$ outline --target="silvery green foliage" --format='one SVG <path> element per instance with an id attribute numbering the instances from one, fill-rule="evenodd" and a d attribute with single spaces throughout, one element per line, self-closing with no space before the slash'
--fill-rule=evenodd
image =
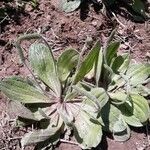
<path id="1" fill-rule="evenodd" d="M 82 58 L 83 56 L 74 49 L 67 49 L 55 60 L 52 50 L 44 39 L 45 43 L 33 43 L 29 49 L 29 58 L 30 66 L 33 71 L 30 71 L 34 79 L 26 79 L 19 77 L 12 77 L 4 79 L 0 82 L 0 89 L 9 99 L 9 109 L 18 116 L 17 122 L 18 126 L 23 126 L 35 123 L 38 124 L 37 129 L 24 135 L 21 141 L 22 147 L 34 143 L 38 144 L 35 149 L 50 148 L 60 140 L 60 135 L 65 132 L 68 128 L 72 130 L 79 146 L 83 149 L 90 149 L 97 146 L 101 142 L 102 134 L 102 130 L 112 133 L 115 140 L 118 141 L 124 141 L 130 138 L 130 130 L 129 125 L 136 127 L 141 127 L 147 123 L 150 113 L 149 105 L 145 97 L 150 96 L 150 90 L 145 85 L 150 81 L 150 64 L 146 63 L 133 63 L 130 58 L 129 54 L 118 55 L 117 52 L 121 42 L 113 41 L 112 40 L 114 33 L 113 31 L 103 48 L 98 40 L 87 55 Z M 28 67 L 23 54 L 22 49 L 20 46 L 21 41 L 27 39 L 27 40 L 43 38 L 38 34 L 21 36 L 17 41 L 16 46 L 18 48 L 21 59 L 24 65 Z"/>
<path id="2" fill-rule="evenodd" d="M 85 97 L 78 94 L 72 87 L 76 85 L 83 80 L 85 75 L 90 72 L 94 65 L 97 56 L 99 52 L 99 43 L 95 44 L 87 56 L 85 56 L 84 60 L 80 63 L 79 54 L 76 50 L 71 48 L 66 50 L 61 54 L 57 60 L 54 57 L 51 49 L 47 44 L 39 43 L 33 43 L 29 49 L 29 58 L 30 66 L 33 70 L 32 74 L 35 79 L 26 79 L 19 77 L 11 77 L 0 81 L 0 90 L 9 98 L 10 102 L 9 109 L 18 116 L 17 123 L 24 126 L 29 124 L 38 123 L 38 129 L 28 133 L 23 137 L 21 141 L 22 147 L 33 143 L 37 143 L 37 149 L 43 145 L 44 148 L 49 147 L 58 142 L 61 134 L 65 132 L 67 126 L 71 128 L 74 132 L 76 139 L 79 145 L 84 149 L 88 149 L 97 146 L 101 140 L 102 134 L 102 127 L 99 122 L 84 110 L 85 109 L 89 108 L 89 104 L 84 104 Z M 19 52 L 22 62 L 26 65 L 25 59 L 22 50 L 20 46 L 21 41 L 25 39 L 37 39 L 41 37 L 38 35 L 26 35 L 19 38 L 15 46 L 19 49 Z M 93 108 L 90 106 L 94 111 L 95 104 Z M 85 105 L 83 110 L 82 105 Z M 90 140 L 92 136 L 94 139 Z M 93 112 L 95 114 L 97 113 Z"/>

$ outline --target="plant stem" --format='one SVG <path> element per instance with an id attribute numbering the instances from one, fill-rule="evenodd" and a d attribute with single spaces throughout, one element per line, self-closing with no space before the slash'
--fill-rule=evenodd
<path id="1" fill-rule="evenodd" d="M 60 142 L 67 143 L 79 146 L 79 144 L 75 142 L 62 139 L 60 139 Z"/>

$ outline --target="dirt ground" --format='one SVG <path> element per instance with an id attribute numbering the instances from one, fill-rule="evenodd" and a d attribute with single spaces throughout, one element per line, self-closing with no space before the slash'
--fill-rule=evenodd
<path id="1" fill-rule="evenodd" d="M 103 44 L 114 27 L 117 26 L 118 30 L 114 39 L 121 40 L 120 52 L 131 52 L 132 58 L 137 61 L 149 61 L 150 55 L 150 22 L 140 23 L 136 23 L 124 18 L 119 16 L 113 17 L 108 17 L 101 13 L 95 12 L 92 5 L 87 15 L 81 14 L 80 9 L 75 12 L 67 14 L 59 10 L 57 4 L 54 0 L 40 0 L 40 3 L 37 9 L 32 9 L 31 5 L 26 5 L 25 11 L 18 10 L 14 9 L 14 4 L 10 2 L 10 11 L 7 18 L 4 22 L 0 24 L 0 77 L 1 79 L 8 76 L 14 75 L 18 75 L 25 76 L 30 74 L 20 63 L 17 51 L 14 45 L 14 43 L 17 37 L 25 33 L 41 33 L 47 40 L 55 52 L 56 56 L 60 54 L 65 48 L 70 47 L 75 47 L 79 52 L 88 36 L 93 39 L 93 42 L 100 38 L 101 43 Z M 6 97 L 0 93 L 0 150 L 21 150 L 19 141 L 22 135 L 27 132 L 27 129 L 21 129 L 15 128 L 14 124 L 14 120 L 8 114 Z M 148 134 L 150 127 L 144 127 L 139 129 L 133 129 L 130 139 L 126 142 L 122 143 L 116 142 L 112 139 L 110 135 L 105 135 L 100 145 L 95 149 L 100 150 L 127 150 L 150 150 L 150 135 Z M 80 148 L 74 145 L 68 144 L 60 143 L 56 149 L 61 150 L 80 150 Z M 24 48 L 28 48 L 28 43 L 23 43 Z M 26 150 L 34 149 L 34 147 L 27 147 Z M 0 6 L 3 4 L 0 2 Z"/>

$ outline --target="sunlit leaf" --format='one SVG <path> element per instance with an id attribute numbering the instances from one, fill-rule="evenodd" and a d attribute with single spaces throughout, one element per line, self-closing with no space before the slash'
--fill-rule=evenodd
<path id="1" fill-rule="evenodd" d="M 17 116 L 27 119 L 32 120 L 37 120 L 32 112 L 22 104 L 20 102 L 16 101 L 10 101 L 8 104 L 8 109 L 10 114 L 11 112 L 11 116 L 13 113 L 16 117 Z"/>
<path id="2" fill-rule="evenodd" d="M 98 58 L 95 65 L 95 74 L 96 84 L 98 87 L 100 79 L 101 75 L 102 68 L 103 60 L 103 53 L 102 48 L 99 52 Z"/>
<path id="3" fill-rule="evenodd" d="M 99 54 L 100 48 L 100 43 L 101 42 L 97 41 L 89 53 L 85 58 L 81 64 L 78 71 L 77 72 L 75 76 L 74 83 L 75 84 L 84 78 L 85 75 L 90 72 L 91 68 L 92 69 L 95 62 L 96 61 Z"/>
<path id="4" fill-rule="evenodd" d="M 121 73 L 119 72 L 124 73 L 125 73 L 125 72 L 128 68 L 129 67 L 130 59 L 129 54 L 123 54 L 125 55 L 120 55 L 117 57 L 115 59 L 112 64 L 112 68 L 115 73 Z"/>
<path id="5" fill-rule="evenodd" d="M 144 82 L 144 80 L 148 78 L 149 75 L 150 77 L 150 64 L 146 63 L 148 64 L 131 64 L 128 70 L 127 71 L 126 75 L 127 73 L 127 75 L 130 79 L 130 84 L 134 86 L 135 86 Z"/>
<path id="6" fill-rule="evenodd" d="M 48 47 L 41 43 L 37 44 L 38 43 L 35 43 L 31 45 L 29 51 L 29 59 L 31 63 L 31 65 L 33 69 L 40 79 L 46 84 L 55 92 L 58 97 L 60 97 L 61 93 L 61 86 L 60 82 L 58 78 L 58 74 L 56 68 L 56 64 L 50 49 Z"/>
<path id="7" fill-rule="evenodd" d="M 0 81 L 0 90 L 10 99 L 15 101 L 19 101 L 23 103 L 49 103 L 50 101 L 48 97 L 46 96 L 38 89 L 24 81 L 23 79 L 19 78 L 15 77 L 17 78 L 9 78 L 5 79 L 2 81 Z"/>
<path id="8" fill-rule="evenodd" d="M 123 119 L 121 114 L 119 117 L 119 120 L 114 124 L 113 129 L 113 136 L 116 141 L 118 141 L 122 142 L 128 140 L 130 137 L 130 129 Z"/>
<path id="9" fill-rule="evenodd" d="M 115 92 L 110 92 L 108 93 L 112 101 L 112 103 L 120 105 L 120 104 L 125 103 L 128 99 L 127 94 L 126 94 L 122 91 L 116 91 L 118 92 L 113 93 Z"/>
<path id="10" fill-rule="evenodd" d="M 143 126 L 143 124 L 147 121 L 149 117 L 150 111 L 148 103 L 145 98 L 137 94 L 132 94 L 130 95 L 131 99 L 131 102 L 127 102 L 122 105 L 119 106 L 119 108 L 124 116 L 125 120 L 129 125 L 137 127 L 142 126 Z"/>
<path id="11" fill-rule="evenodd" d="M 95 147 L 100 143 L 102 136 L 102 128 L 100 124 L 96 121 L 91 119 L 90 116 L 88 114 L 83 111 L 80 111 L 78 115 L 75 118 L 74 127 L 75 137 L 78 142 L 83 149 L 92 149 L 90 148 Z"/>
<path id="12" fill-rule="evenodd" d="M 69 49 L 67 50 L 61 54 L 61 55 L 58 59 L 57 65 L 58 69 L 58 73 L 59 77 L 62 82 L 65 81 L 72 71 L 74 71 L 73 68 L 74 70 L 78 62 L 79 57 L 79 53 L 75 50 L 73 49 Z"/>
<path id="13" fill-rule="evenodd" d="M 62 128 L 63 123 L 62 119 L 60 117 L 56 117 L 56 122 L 51 124 L 46 128 L 48 129 L 45 129 L 35 130 L 25 134 L 26 135 L 22 138 L 21 143 L 22 147 L 24 147 L 24 146 L 36 143 L 39 143 L 44 141 L 56 135 L 58 131 L 59 133 L 60 131 L 61 126 Z"/>
<path id="14" fill-rule="evenodd" d="M 109 44 L 106 51 L 106 60 L 108 65 L 110 65 L 113 58 L 116 57 L 117 57 L 117 51 L 120 45 L 120 42 L 113 42 Z"/>
<path id="15" fill-rule="evenodd" d="M 65 0 L 61 0 L 60 2 L 60 6 L 63 11 L 67 12 L 71 12 L 75 10 L 80 6 L 81 2 L 81 0 L 75 0 L 71 1 Z"/>
<path id="16" fill-rule="evenodd" d="M 112 132 L 113 130 L 114 124 L 119 120 L 119 116 L 121 113 L 121 111 L 116 107 L 108 102 L 101 110 L 101 115 L 99 119 L 99 120 L 102 125 L 104 130 L 107 131 Z"/>

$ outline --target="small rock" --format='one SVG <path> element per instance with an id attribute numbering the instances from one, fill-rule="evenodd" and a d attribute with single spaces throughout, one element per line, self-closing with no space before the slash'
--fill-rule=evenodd
<path id="1" fill-rule="evenodd" d="M 92 25 L 95 26 L 97 26 L 97 21 L 92 21 Z"/>

